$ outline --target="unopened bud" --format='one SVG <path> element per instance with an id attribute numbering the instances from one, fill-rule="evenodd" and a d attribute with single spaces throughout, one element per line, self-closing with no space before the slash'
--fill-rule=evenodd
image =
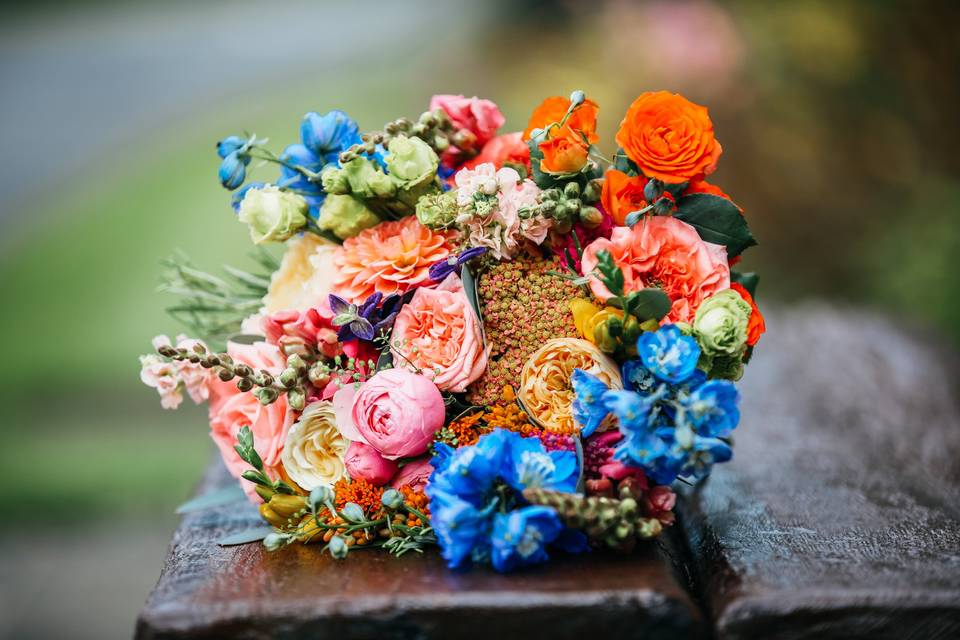
<path id="1" fill-rule="evenodd" d="M 289 540 L 289 537 L 283 534 L 276 532 L 272 532 L 263 538 L 263 546 L 269 551 L 275 551 L 281 548 L 287 544 Z"/>
<path id="2" fill-rule="evenodd" d="M 244 377 L 248 377 L 253 375 L 253 371 L 251 367 L 241 363 L 242 364 L 238 364 L 234 367 L 234 371 L 237 376 Z"/>
<path id="3" fill-rule="evenodd" d="M 282 385 L 288 389 L 294 386 L 299 381 L 300 375 L 294 368 L 288 367 L 282 371 L 279 377 L 279 380 Z"/>
<path id="4" fill-rule="evenodd" d="M 585 93 L 581 90 L 575 90 L 570 94 L 571 108 L 576 107 L 582 104 L 585 100 Z"/>
<path id="5" fill-rule="evenodd" d="M 222 381 L 226 382 L 231 380 L 235 377 L 233 373 L 226 369 L 221 369 L 218 373 L 218 378 Z"/>
<path id="6" fill-rule="evenodd" d="M 329 541 L 328 546 L 331 556 L 338 560 L 341 560 L 347 557 L 349 551 L 349 547 L 341 536 L 334 535 Z"/>
<path id="7" fill-rule="evenodd" d="M 569 199 L 576 198 L 580 197 L 580 185 L 576 182 L 568 182 L 564 187 L 564 196 Z"/>
<path id="8" fill-rule="evenodd" d="M 254 386 L 253 381 L 248 378 L 244 377 L 237 380 L 237 387 L 239 391 L 244 392 L 248 392 L 252 390 Z"/>
<path id="9" fill-rule="evenodd" d="M 287 401 L 289 406 L 294 410 L 299 411 L 303 409 L 305 405 L 305 394 L 301 389 L 295 388 L 287 391 Z"/>
<path id="10" fill-rule="evenodd" d="M 589 206 L 580 208 L 580 220 L 587 228 L 594 228 L 600 225 L 603 220 L 603 215 L 597 207 Z"/>
<path id="11" fill-rule="evenodd" d="M 387 490 L 382 494 L 381 501 L 384 507 L 391 509 L 399 509 L 403 504 L 403 496 L 395 489 L 392 488 Z"/>
<path id="12" fill-rule="evenodd" d="M 599 201 L 602 195 L 602 189 L 603 179 L 594 179 L 587 183 L 586 187 L 584 189 L 581 197 L 584 202 L 589 204 L 593 204 Z"/>
<path id="13" fill-rule="evenodd" d="M 313 489 L 310 494 L 309 499 L 310 504 L 313 511 L 318 511 L 324 505 L 333 501 L 334 497 L 332 489 L 326 485 L 322 485 Z"/>
<path id="14" fill-rule="evenodd" d="M 253 394 L 262 405 L 266 406 L 277 400 L 278 393 L 275 389 L 268 387 L 262 387 L 255 390 Z"/>
<path id="15" fill-rule="evenodd" d="M 648 181 L 644 188 L 644 198 L 649 204 L 654 202 L 664 193 L 664 183 L 658 179 L 655 178 Z"/>
<path id="16" fill-rule="evenodd" d="M 365 519 L 363 510 L 357 503 L 349 502 L 340 510 L 340 514 L 345 519 L 351 522 L 356 523 L 361 522 Z"/>

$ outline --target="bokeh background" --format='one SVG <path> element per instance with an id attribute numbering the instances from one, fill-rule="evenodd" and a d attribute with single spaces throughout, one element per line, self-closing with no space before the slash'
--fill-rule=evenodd
<path id="1" fill-rule="evenodd" d="M 508 129 L 522 129 L 531 110 L 543 97 L 582 88 L 601 105 L 601 132 L 611 152 L 613 132 L 629 102 L 643 90 L 668 88 L 709 106 L 725 153 L 713 179 L 742 205 L 761 246 L 749 251 L 744 266 L 761 272 L 759 304 L 795 305 L 811 298 L 873 308 L 955 345 L 960 339 L 960 162 L 959 3 L 893 2 L 530 1 L 287 2 L 40 2 L 5 10 L 0 27 L 0 385 L 0 483 L 5 497 L 0 527 L 0 637 L 127 638 L 139 608 L 158 574 L 179 503 L 187 497 L 212 453 L 202 409 L 186 406 L 177 413 L 161 411 L 156 394 L 138 383 L 138 357 L 155 334 L 180 329 L 162 310 L 174 301 L 156 291 L 161 260 L 180 248 L 201 268 L 249 264 L 249 241 L 216 180 L 215 140 L 246 129 L 270 138 L 276 151 L 294 140 L 302 113 L 341 107 L 370 129 L 400 115 L 417 116 L 434 93 L 462 93 L 494 99 L 508 116 Z"/>

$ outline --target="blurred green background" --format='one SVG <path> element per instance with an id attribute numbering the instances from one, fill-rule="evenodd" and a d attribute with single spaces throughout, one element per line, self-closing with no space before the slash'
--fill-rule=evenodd
<path id="1" fill-rule="evenodd" d="M 714 181 L 741 204 L 761 245 L 749 252 L 744 267 L 761 272 L 759 304 L 793 305 L 810 298 L 876 308 L 902 322 L 932 329 L 954 345 L 960 340 L 960 276 L 952 262 L 960 253 L 960 84 L 959 4 L 950 2 L 485 2 L 406 3 L 260 2 L 46 2 L 8 14 L 0 28 L 0 139 L 6 143 L 0 174 L 0 405 L 3 409 L 0 459 L 7 499 L 1 525 L 0 638 L 50 637 L 70 623 L 72 637 L 125 637 L 157 573 L 175 520 L 172 509 L 188 495 L 211 454 L 203 410 L 186 405 L 177 412 L 161 411 L 156 394 L 138 383 L 138 358 L 154 334 L 181 329 L 162 312 L 173 301 L 156 292 L 161 259 L 182 248 L 201 268 L 248 264 L 249 241 L 216 180 L 215 140 L 245 130 L 269 137 L 276 151 L 295 139 L 303 112 L 343 108 L 367 128 L 424 110 L 432 93 L 466 93 L 496 100 L 516 131 L 543 97 L 582 88 L 601 105 L 600 122 L 606 152 L 625 107 L 643 90 L 667 88 L 709 106 L 724 152 Z"/>

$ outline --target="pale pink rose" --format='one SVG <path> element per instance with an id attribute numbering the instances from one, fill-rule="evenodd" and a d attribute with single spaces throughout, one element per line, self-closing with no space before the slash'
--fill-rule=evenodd
<path id="1" fill-rule="evenodd" d="M 394 361 L 397 366 L 418 369 L 442 391 L 462 392 L 484 373 L 487 363 L 487 354 L 484 347 L 481 323 L 469 303 L 462 282 L 456 273 L 452 273 L 434 289 L 418 288 L 409 303 L 403 306 L 395 321 L 391 341 L 394 346 Z"/>
<path id="2" fill-rule="evenodd" d="M 505 118 L 495 103 L 489 100 L 474 97 L 468 98 L 462 95 L 434 95 L 431 99 L 429 107 L 430 111 L 440 108 L 446 112 L 455 126 L 460 129 L 466 129 L 473 133 L 476 138 L 476 146 L 478 150 L 496 135 L 497 130 L 505 123 Z"/>
<path id="3" fill-rule="evenodd" d="M 274 479 L 278 478 L 281 465 L 281 454 L 288 431 L 295 419 L 295 412 L 289 408 L 285 396 L 281 395 L 274 403 L 264 406 L 250 393 L 239 392 L 234 381 L 224 382 L 218 380 L 211 386 L 210 415 L 211 436 L 218 448 L 229 472 L 236 478 L 251 467 L 242 460 L 234 449 L 240 429 L 249 425 L 254 438 L 254 447 L 263 461 L 266 474 Z M 230 342 L 227 347 L 227 352 L 235 362 L 245 364 L 257 371 L 265 370 L 276 376 L 285 368 L 285 359 L 277 346 L 264 342 L 259 342 L 249 345 Z M 243 481 L 241 485 L 251 500 L 257 501 L 252 482 Z"/>
<path id="4" fill-rule="evenodd" d="M 332 319 L 333 315 L 328 304 L 324 307 L 314 308 L 303 311 L 291 310 L 278 312 L 262 317 L 261 328 L 268 342 L 276 345 L 285 353 L 290 354 L 297 353 L 301 355 L 308 354 L 315 350 L 327 357 L 335 357 L 341 351 Z"/>
<path id="5" fill-rule="evenodd" d="M 362 384 L 353 397 L 350 420 L 342 423 L 343 403 L 353 391 L 351 384 L 334 394 L 333 402 L 342 434 L 350 440 L 364 442 L 370 445 L 387 459 L 418 456 L 425 453 L 435 434 L 444 425 L 445 407 L 442 396 L 436 385 L 427 378 L 403 368 L 382 370 Z"/>
<path id="6" fill-rule="evenodd" d="M 609 239 L 600 238 L 592 242 L 584 251 L 582 261 L 582 273 L 588 275 L 597 267 L 597 253 L 602 250 L 608 250 L 624 275 L 624 288 L 627 293 L 649 287 L 661 287 L 672 300 L 672 309 L 663 322 L 692 322 L 695 312 L 704 299 L 730 286 L 730 274 L 726 251 L 723 246 L 703 241 L 692 226 L 673 217 L 665 216 L 652 216 L 642 220 L 632 227 L 615 227 Z M 604 302 L 612 295 L 595 275 L 589 280 L 593 293 Z"/>
<path id="7" fill-rule="evenodd" d="M 347 451 L 344 460 L 347 472 L 351 478 L 365 480 L 376 486 L 384 485 L 397 473 L 398 463 L 394 460 L 387 460 L 375 449 L 371 446 L 362 442 L 352 442 Z"/>
<path id="8" fill-rule="evenodd" d="M 427 459 L 422 459 L 409 462 L 402 467 L 391 482 L 391 486 L 397 489 L 403 486 L 408 486 L 412 489 L 416 490 L 421 489 L 426 485 L 434 469 Z"/>

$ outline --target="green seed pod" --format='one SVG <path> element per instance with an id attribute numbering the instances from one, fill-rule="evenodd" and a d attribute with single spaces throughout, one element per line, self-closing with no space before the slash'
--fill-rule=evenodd
<path id="1" fill-rule="evenodd" d="M 567 183 L 564 187 L 563 191 L 564 195 L 567 199 L 574 199 L 579 198 L 581 192 L 579 183 L 572 181 Z"/>

